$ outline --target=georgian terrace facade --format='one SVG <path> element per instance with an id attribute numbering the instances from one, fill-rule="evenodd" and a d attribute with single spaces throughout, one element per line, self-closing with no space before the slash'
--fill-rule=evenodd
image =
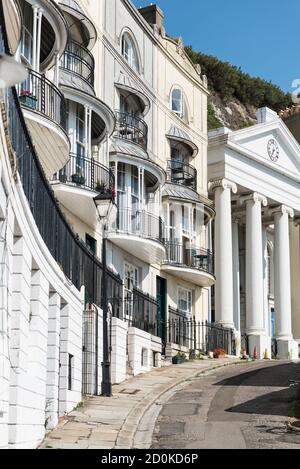
<path id="1" fill-rule="evenodd" d="M 215 199 L 216 216 L 214 230 L 217 281 L 213 301 L 213 314 L 216 321 L 230 327 L 234 326 L 242 340 L 242 347 L 246 347 L 252 356 L 256 353 L 259 358 L 275 356 L 282 359 L 297 359 L 299 355 L 300 330 L 299 297 L 300 270 L 299 265 L 299 213 L 300 206 L 299 187 L 300 150 L 299 145 L 282 120 L 271 110 L 264 108 L 257 111 L 258 124 L 246 129 L 233 132 L 225 128 L 210 132 L 209 139 L 208 168 L 210 193 Z"/>
<path id="2" fill-rule="evenodd" d="M 68 99 L 68 125 L 71 144 L 71 158 L 66 167 L 57 173 L 52 182 L 53 188 L 63 210 L 74 229 L 99 256 L 101 252 L 102 230 L 98 223 L 93 200 L 97 191 L 110 183 L 99 167 L 109 168 L 114 177 L 118 211 L 116 221 L 109 226 L 107 255 L 109 267 L 124 280 L 124 315 L 130 314 L 134 293 L 158 302 L 159 320 L 167 321 L 171 309 L 175 315 L 179 313 L 190 319 L 207 320 L 210 316 L 210 288 L 215 281 L 210 227 L 214 212 L 207 193 L 207 83 L 185 54 L 181 41 L 172 41 L 166 37 L 163 25 L 163 12 L 154 6 L 138 11 L 130 1 L 77 2 L 60 8 L 76 14 L 69 8 L 78 9 L 94 25 L 91 68 L 90 73 L 93 77 L 93 93 L 107 111 L 112 110 L 115 122 L 112 129 L 108 118 L 102 126 L 103 144 L 94 137 L 95 132 L 88 116 L 95 117 L 95 111 L 90 113 L 91 87 L 83 83 L 81 73 L 71 56 L 60 63 L 59 80 L 61 90 Z M 82 106 L 74 104 L 80 93 Z"/>
<path id="3" fill-rule="evenodd" d="M 72 410 L 85 394 L 98 394 L 101 383 L 102 342 L 101 281 L 103 268 L 100 259 L 102 232 L 93 199 L 101 192 L 117 192 L 118 212 L 115 222 L 110 222 L 109 243 L 108 296 L 110 300 L 112 349 L 112 382 L 118 383 L 126 379 L 127 370 L 136 375 L 161 364 L 162 340 L 169 339 L 156 327 L 169 317 L 208 319 L 210 308 L 210 287 L 214 282 L 211 227 L 214 211 L 207 197 L 207 87 L 206 80 L 185 55 L 181 41 L 172 41 L 165 36 L 160 9 L 152 8 L 139 12 L 128 0 L 86 2 L 42 0 L 6 0 L 3 19 L 1 3 L 1 50 L 14 56 L 28 68 L 28 77 L 25 82 L 1 94 L 1 179 L 0 194 L 1 252 L 1 309 L 3 329 L 0 343 L 4 367 L 1 376 L 1 447 L 32 448 L 38 445 L 47 429 L 53 428 L 61 415 Z M 129 327 L 133 314 L 142 320 L 134 327 Z"/>

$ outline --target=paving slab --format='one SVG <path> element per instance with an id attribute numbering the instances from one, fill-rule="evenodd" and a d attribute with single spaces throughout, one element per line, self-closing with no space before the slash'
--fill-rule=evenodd
<path id="1" fill-rule="evenodd" d="M 124 449 L 149 447 L 156 419 L 161 409 L 160 404 L 177 390 L 183 389 L 187 383 L 202 374 L 206 374 L 217 368 L 237 364 L 239 360 L 229 358 L 222 360 L 210 360 L 204 361 L 198 360 L 180 365 L 173 365 L 154 370 L 148 374 L 134 377 L 119 385 L 113 386 L 113 398 L 96 397 L 88 397 L 84 402 L 82 407 L 71 412 L 59 426 L 47 435 L 40 448 L 54 448 L 67 449 L 71 448 L 106 449 Z M 202 409 L 192 403 L 195 395 L 191 394 L 185 405 L 185 409 L 190 408 L 191 417 Z M 132 394 L 133 390 L 138 392 Z"/>

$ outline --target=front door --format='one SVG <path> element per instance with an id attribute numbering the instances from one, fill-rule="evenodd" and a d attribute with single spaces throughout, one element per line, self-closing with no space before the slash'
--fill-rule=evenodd
<path id="1" fill-rule="evenodd" d="M 166 338 L 165 335 L 166 328 L 167 312 L 167 281 L 161 277 L 157 276 L 157 300 L 158 304 L 157 317 L 157 331 L 158 337 L 160 337 L 164 343 Z"/>

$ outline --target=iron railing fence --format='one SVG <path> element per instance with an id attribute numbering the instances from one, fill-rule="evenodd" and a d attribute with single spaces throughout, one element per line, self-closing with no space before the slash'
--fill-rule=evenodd
<path id="1" fill-rule="evenodd" d="M 174 241 L 169 241 L 165 242 L 167 255 L 166 260 L 163 261 L 164 264 L 173 264 L 176 266 L 182 266 L 207 272 L 208 273 L 214 275 L 214 255 L 211 251 L 204 249 L 195 247 L 187 248 L 181 243 Z"/>
<path id="2" fill-rule="evenodd" d="M 137 236 L 145 239 L 149 239 L 157 241 L 164 244 L 164 240 L 165 226 L 164 222 L 161 217 L 154 215 L 143 210 L 138 210 L 127 208 L 118 208 L 117 218 L 116 223 L 114 227 L 116 231 L 131 235 Z"/>
<path id="3" fill-rule="evenodd" d="M 135 287 L 132 291 L 126 291 L 124 298 L 124 321 L 128 322 L 128 326 L 142 330 L 153 335 L 157 335 L 157 318 L 158 304 L 155 298 Z"/>
<path id="4" fill-rule="evenodd" d="M 156 299 L 138 289 L 133 289 L 133 303 L 132 318 L 130 321 L 131 326 L 147 332 L 153 335 L 157 335 L 157 316 L 158 304 Z"/>
<path id="5" fill-rule="evenodd" d="M 93 159 L 94 158 L 88 158 L 71 153 L 69 162 L 67 164 L 64 168 L 53 176 L 52 181 L 59 181 L 63 183 L 71 184 L 100 193 L 112 193 L 114 190 L 114 176 L 111 170 Z"/>
<path id="6" fill-rule="evenodd" d="M 79 290 L 85 285 L 91 302 L 100 306 L 102 295 L 101 289 L 103 268 L 100 260 L 94 255 L 80 238 L 72 230 L 57 203 L 52 190 L 43 171 L 28 131 L 15 87 L 5 91 L 5 108 L 8 121 L 9 137 L 17 158 L 18 170 L 23 189 L 36 224 L 41 236 L 53 257 L 61 268 L 68 280 Z M 120 277 L 108 268 L 108 300 L 111 304 L 114 315 L 119 316 L 122 308 L 123 298 L 123 283 Z M 0 47 L 9 55 L 8 43 L 6 34 L 2 3 L 0 3 Z"/>
<path id="7" fill-rule="evenodd" d="M 169 317 L 168 321 L 162 323 L 165 331 L 166 342 L 185 347 L 189 350 L 199 351 L 204 353 L 213 352 L 219 348 L 224 350 L 227 355 L 235 355 L 236 351 L 235 338 L 234 330 L 222 326 L 217 324 L 212 324 L 208 322 L 199 322 L 187 317 L 186 313 L 169 307 Z"/>
<path id="8" fill-rule="evenodd" d="M 148 126 L 144 120 L 132 114 L 119 111 L 116 111 L 116 123 L 115 136 L 121 139 L 123 139 L 139 145 L 145 150 L 147 150 L 148 140 Z"/>
<path id="9" fill-rule="evenodd" d="M 61 59 L 60 66 L 61 68 L 79 76 L 86 81 L 91 85 L 94 86 L 94 75 L 95 63 L 94 58 L 90 51 L 79 43 L 73 40 L 68 43 L 68 44 L 66 49 Z"/>
<path id="10" fill-rule="evenodd" d="M 32 70 L 28 69 L 28 75 L 26 80 L 18 87 L 19 93 L 19 99 L 23 106 L 40 113 L 50 119 L 61 127 L 66 131 L 66 104 L 64 96 L 54 84 L 44 76 Z"/>
<path id="11" fill-rule="evenodd" d="M 181 161 L 176 160 L 172 159 L 173 160 L 168 160 L 167 165 L 167 182 L 170 182 L 174 184 L 178 184 L 192 189 L 195 191 L 197 190 L 197 170 L 192 166 Z"/>

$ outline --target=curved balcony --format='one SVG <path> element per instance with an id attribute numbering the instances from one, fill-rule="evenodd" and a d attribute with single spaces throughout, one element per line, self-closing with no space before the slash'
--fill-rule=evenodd
<path id="1" fill-rule="evenodd" d="M 69 33 L 70 37 L 78 37 L 79 33 L 82 41 L 86 47 L 90 50 L 94 47 L 97 37 L 97 31 L 95 26 L 93 22 L 84 12 L 80 5 L 74 0 L 59 0 L 59 6 L 63 11 L 68 22 L 69 28 Z"/>
<path id="2" fill-rule="evenodd" d="M 63 167 L 67 162 L 69 158 L 70 144 L 66 131 L 66 103 L 63 95 L 56 86 L 43 75 L 29 69 L 27 78 L 19 88 L 19 99 L 23 109 L 24 115 L 42 165 L 45 172 L 48 177 Z"/>
<path id="3" fill-rule="evenodd" d="M 134 256 L 148 263 L 154 264 L 159 263 L 165 258 L 164 235 L 164 223 L 161 218 L 143 210 L 139 211 L 134 209 L 124 208 L 126 209 L 118 209 L 117 218 L 115 223 L 112 227 L 111 232 L 109 235 L 109 240 Z"/>
<path id="4" fill-rule="evenodd" d="M 61 69 L 74 75 L 85 81 L 87 84 L 93 88 L 94 84 L 94 69 L 95 65 L 94 58 L 90 51 L 77 42 L 75 41 L 70 41 L 61 59 L 60 66 Z"/>
<path id="5" fill-rule="evenodd" d="M 177 184 L 194 190 L 195 192 L 197 189 L 197 170 L 193 166 L 189 165 L 177 160 L 169 160 L 167 163 L 167 181 L 173 184 Z"/>
<path id="6" fill-rule="evenodd" d="M 132 114 L 127 113 L 119 111 L 116 111 L 116 118 L 117 122 L 114 137 L 118 138 L 140 146 L 147 152 L 148 136 L 148 126 L 144 120 Z"/>
<path id="7" fill-rule="evenodd" d="M 162 270 L 186 281 L 202 287 L 210 287 L 215 283 L 214 268 L 214 256 L 212 252 L 204 249 L 193 247 L 187 248 L 183 246 L 183 244 L 176 242 L 167 242 L 166 244 L 167 258 L 163 261 Z"/>
<path id="8" fill-rule="evenodd" d="M 113 173 L 106 167 L 93 159 L 87 158 L 71 153 L 69 161 L 66 166 L 51 178 L 51 182 L 56 195 L 60 203 L 79 218 L 89 224 L 96 224 L 96 219 L 94 200 L 96 193 L 109 192 L 113 192 L 115 186 Z M 74 196 L 76 196 L 76 203 L 74 203 Z"/>

